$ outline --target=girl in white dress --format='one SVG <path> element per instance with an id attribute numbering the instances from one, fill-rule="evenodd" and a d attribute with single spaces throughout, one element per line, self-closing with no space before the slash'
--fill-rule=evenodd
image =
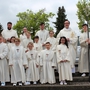
<path id="1" fill-rule="evenodd" d="M 37 84 L 37 82 L 39 79 L 39 72 L 38 67 L 39 63 L 37 61 L 37 51 L 33 49 L 33 43 L 31 41 L 28 45 L 29 50 L 26 54 L 28 62 L 28 68 L 26 72 L 27 72 L 26 79 L 28 81 L 26 84 L 31 84 L 29 82 L 32 81 L 33 81 L 33 84 Z"/>
<path id="2" fill-rule="evenodd" d="M 58 69 L 59 77 L 60 85 L 64 85 L 62 84 L 67 85 L 66 80 L 68 80 L 72 81 L 72 77 L 71 64 L 70 62 L 71 58 L 69 50 L 67 41 L 66 36 L 65 38 L 64 36 L 60 38 L 59 45 L 57 45 L 57 50 L 56 54 L 57 52 L 57 57 Z"/>

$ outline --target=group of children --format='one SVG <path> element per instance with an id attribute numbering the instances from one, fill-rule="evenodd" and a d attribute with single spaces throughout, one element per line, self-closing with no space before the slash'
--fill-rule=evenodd
<path id="1" fill-rule="evenodd" d="M 55 42 L 52 41 L 52 45 L 48 40 L 51 37 L 54 41 L 55 38 L 53 37 L 54 33 L 53 31 L 49 31 L 49 34 L 50 36 L 47 40 L 44 44 L 43 47 L 41 43 L 39 43 L 39 37 L 37 36 L 34 37 L 34 41 L 31 39 L 30 32 L 27 31 L 25 34 L 26 36 L 23 37 L 27 37 L 21 41 L 20 40 L 19 38 L 15 38 L 14 36 L 11 37 L 10 42 L 11 43 L 5 43 L 5 42 L 2 36 L 0 36 L 1 40 L 0 47 L 1 54 L 0 52 L 0 63 L 1 61 L 5 61 L 7 65 L 5 67 L 6 67 L 5 70 L 8 69 L 6 74 L 5 74 L 6 76 L 2 76 L 3 77 L 4 77 L 3 80 L 1 78 L 1 86 L 5 86 L 5 82 L 10 81 L 11 78 L 11 82 L 12 84 L 13 82 L 13 86 L 16 86 L 17 84 L 22 85 L 23 82 L 25 86 L 26 85 L 29 85 L 32 80 L 33 84 L 37 84 L 37 81 L 40 80 L 40 83 L 43 84 L 48 83 L 52 84 L 56 83 L 54 70 L 57 69 L 58 69 L 59 75 L 59 80 L 61 85 L 65 84 L 65 85 L 67 84 L 65 80 L 69 80 L 72 81 L 72 75 L 70 63 L 70 55 L 67 41 L 65 37 L 61 37 L 59 41 L 59 45 L 58 46 L 56 39 Z M 3 72 L 4 66 L 3 68 L 3 65 L 2 66 L 3 69 L 1 69 L 3 73 L 2 72 L 1 75 L 6 71 Z M 8 77 L 8 80 L 6 80 L 6 77 Z M 2 64 L 6 64 L 4 62 Z M 9 74 L 11 77 L 10 79 Z M 55 47 L 54 45 L 55 43 Z M 1 50 L 2 48 L 2 52 Z M 9 68 L 8 66 L 9 64 Z"/>

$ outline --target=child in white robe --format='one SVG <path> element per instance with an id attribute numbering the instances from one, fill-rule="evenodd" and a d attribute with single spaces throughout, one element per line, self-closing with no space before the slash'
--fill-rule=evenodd
<path id="1" fill-rule="evenodd" d="M 28 66 L 26 80 L 27 80 L 26 85 L 30 84 L 31 81 L 33 81 L 33 84 L 37 84 L 37 82 L 39 79 L 39 72 L 38 67 L 39 63 L 37 61 L 37 51 L 33 49 L 33 43 L 31 41 L 28 45 L 28 49 L 29 48 L 28 52 L 26 52 L 26 54 L 28 62 Z"/>
<path id="2" fill-rule="evenodd" d="M 34 50 L 35 50 L 39 53 L 40 53 L 42 49 L 42 45 L 39 41 L 39 37 L 37 36 L 35 36 L 34 39 Z"/>
<path id="3" fill-rule="evenodd" d="M 33 42 L 32 38 L 31 40 L 31 35 L 29 31 L 25 33 L 27 34 L 26 35 L 27 39 L 26 37 L 23 41 L 22 39 L 21 45 L 25 48 L 26 53 L 28 49 L 27 46 L 29 42 Z"/>
<path id="4" fill-rule="evenodd" d="M 25 69 L 27 65 L 27 61 L 25 52 L 24 48 L 20 45 L 20 39 L 16 38 L 15 41 L 15 46 L 13 46 L 10 50 L 9 63 L 9 64 L 11 67 L 11 83 L 13 83 L 13 86 L 16 86 L 18 82 L 21 87 L 23 85 L 21 84 L 26 82 L 25 73 Z"/>
<path id="5" fill-rule="evenodd" d="M 0 34 L 0 76 L 1 86 L 5 86 L 6 85 L 5 82 L 9 82 L 10 80 L 9 74 L 9 70 L 6 58 L 7 58 L 8 50 L 8 48 L 6 44 L 4 43 L 3 42 L 3 38 Z"/>
<path id="6" fill-rule="evenodd" d="M 54 57 L 54 53 L 50 48 L 51 44 L 48 42 L 47 41 L 45 45 L 46 49 L 41 51 L 40 60 L 40 65 L 42 69 L 41 74 L 40 80 L 41 84 L 48 83 L 53 84 L 57 81 L 55 81 L 55 76 L 54 69 L 56 66 L 55 60 Z"/>
<path id="7" fill-rule="evenodd" d="M 71 58 L 69 50 L 67 41 L 66 36 L 65 38 L 64 36 L 60 38 L 59 45 L 57 45 L 57 50 L 56 54 L 57 52 L 57 57 L 58 69 L 59 77 L 60 85 L 64 85 L 62 84 L 67 85 L 66 80 L 68 80 L 72 81 L 72 77 L 71 64 L 70 62 Z"/>

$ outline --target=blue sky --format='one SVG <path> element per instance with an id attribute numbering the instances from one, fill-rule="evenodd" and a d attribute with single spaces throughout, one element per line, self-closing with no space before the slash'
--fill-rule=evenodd
<path id="1" fill-rule="evenodd" d="M 78 21 L 78 17 L 76 15 L 77 9 L 76 5 L 78 1 L 79 0 L 2 0 L 0 3 L 0 22 L 3 26 L 5 30 L 6 28 L 6 23 L 9 21 L 11 21 L 14 25 L 18 19 L 17 16 L 16 18 L 17 13 L 25 11 L 28 9 L 32 10 L 32 11 L 36 12 L 41 9 L 45 8 L 46 10 L 46 12 L 53 12 L 53 13 L 57 14 L 58 8 L 59 7 L 64 6 L 66 11 L 67 17 L 70 21 L 71 23 L 70 27 L 78 34 L 76 35 L 80 35 L 80 34 L 77 23 Z M 52 18 L 50 24 L 53 28 L 54 26 L 55 25 L 51 23 L 56 20 L 57 15 L 56 15 L 53 17 L 53 20 Z"/>

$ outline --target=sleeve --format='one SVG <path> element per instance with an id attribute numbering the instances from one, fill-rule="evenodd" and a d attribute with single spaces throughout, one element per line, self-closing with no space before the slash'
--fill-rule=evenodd
<path id="1" fill-rule="evenodd" d="M 13 49 L 11 47 L 9 55 L 9 65 L 13 65 Z"/>
<path id="2" fill-rule="evenodd" d="M 57 42 L 59 42 L 61 35 L 61 31 L 60 31 L 57 36 Z"/>
<path id="3" fill-rule="evenodd" d="M 68 48 L 67 53 L 65 60 L 71 61 L 69 60 L 71 60 L 70 51 Z"/>
<path id="4" fill-rule="evenodd" d="M 41 56 L 39 58 L 40 62 L 40 66 L 43 66 L 43 52 L 41 51 L 42 52 L 38 55 Z"/>
<path id="5" fill-rule="evenodd" d="M 62 57 L 60 48 L 59 50 L 57 46 L 56 53 L 57 59 L 57 63 L 60 63 L 61 60 L 63 60 Z"/>
<path id="6" fill-rule="evenodd" d="M 24 48 L 23 49 L 23 53 L 22 57 L 23 61 L 23 65 L 24 65 L 28 66 L 28 62 L 26 56 Z"/>
<path id="7" fill-rule="evenodd" d="M 6 58 L 6 57 L 8 53 L 8 49 L 7 45 L 2 46 L 4 47 L 3 51 L 0 55 L 1 60 L 2 59 Z"/>
<path id="8" fill-rule="evenodd" d="M 39 65 L 40 57 L 40 56 L 36 50 L 36 64 Z"/>
<path id="9" fill-rule="evenodd" d="M 29 52 L 30 51 L 26 52 L 26 57 L 29 62 L 31 59 L 31 55 L 30 57 Z"/>
<path id="10" fill-rule="evenodd" d="M 86 41 L 85 43 L 86 39 L 83 39 L 83 35 L 80 35 L 79 40 L 81 46 L 86 47 L 88 46 L 88 43 Z"/>
<path id="11" fill-rule="evenodd" d="M 53 57 L 52 62 L 52 66 L 56 67 L 55 57 L 55 53 L 53 51 L 53 55 L 52 53 Z"/>

